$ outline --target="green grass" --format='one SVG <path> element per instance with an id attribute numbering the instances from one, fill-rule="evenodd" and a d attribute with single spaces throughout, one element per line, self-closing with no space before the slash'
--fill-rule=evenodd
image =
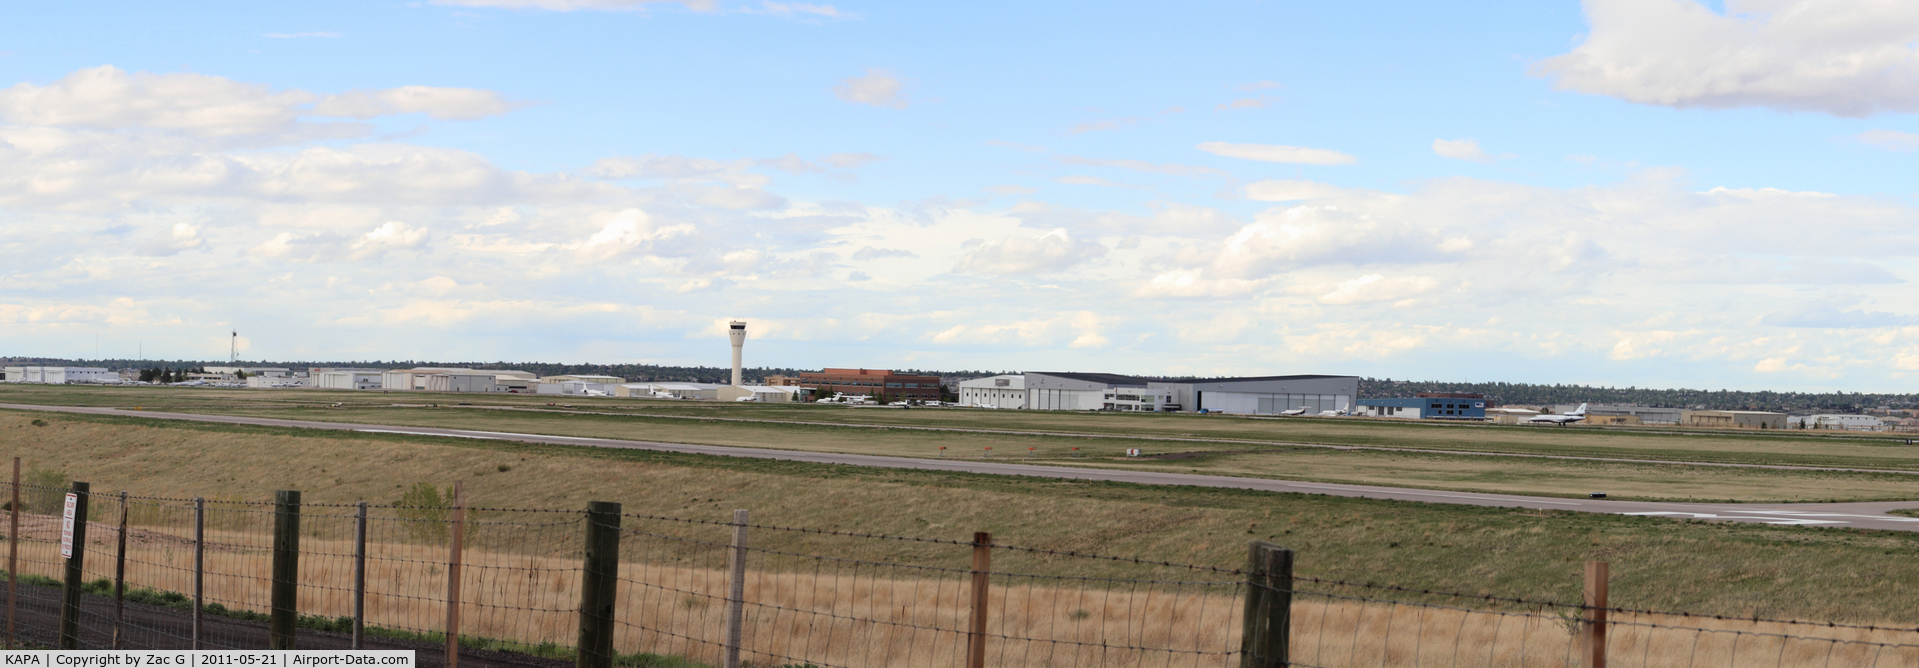
<path id="1" fill-rule="evenodd" d="M 1709 613 L 1919 624 L 1919 534 L 1702 522 L 1550 511 L 1527 511 L 1232 490 L 1035 479 L 413 436 L 187 424 L 134 418 L 35 416 L 0 411 L 0 444 L 32 466 L 67 471 L 102 491 L 124 489 L 147 494 L 267 499 L 274 489 L 304 489 L 308 503 L 387 502 L 417 482 L 465 481 L 474 506 L 575 509 L 594 499 L 622 502 L 628 512 L 724 521 L 735 507 L 753 509 L 755 523 L 965 540 L 975 531 L 991 531 L 999 543 L 1235 568 L 1243 562 L 1247 540 L 1269 540 L 1296 549 L 1301 575 L 1465 592 L 1577 602 L 1582 562 L 1593 558 L 1612 562 L 1614 604 Z M 760 531 L 754 535 L 771 549 L 963 567 L 969 552 L 960 546 Z M 1065 559 L 1007 551 L 994 562 L 1016 572 L 1132 577 L 1148 571 L 1127 563 Z M 725 528 L 689 525 L 686 535 L 723 543 Z M 690 556 L 655 551 L 652 558 L 679 560 Z"/>

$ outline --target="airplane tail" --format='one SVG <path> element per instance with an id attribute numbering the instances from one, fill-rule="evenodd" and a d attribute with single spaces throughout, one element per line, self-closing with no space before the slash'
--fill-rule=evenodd
<path id="1" fill-rule="evenodd" d="M 1583 416 L 1587 414 L 1588 404 L 1582 403 L 1576 410 L 1571 413 L 1571 415 Z"/>

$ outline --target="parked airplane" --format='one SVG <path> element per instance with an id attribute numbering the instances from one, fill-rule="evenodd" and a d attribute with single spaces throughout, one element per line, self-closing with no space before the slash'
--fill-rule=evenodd
<path id="1" fill-rule="evenodd" d="M 1585 420 L 1588 404 L 1581 404 L 1577 409 L 1567 414 L 1548 414 L 1535 416 L 1528 419 L 1526 423 L 1553 424 L 1564 425 Z"/>
<path id="2" fill-rule="evenodd" d="M 1307 411 L 1305 407 L 1300 407 L 1279 412 L 1278 415 L 1283 416 L 1297 416 L 1304 415 Z"/>

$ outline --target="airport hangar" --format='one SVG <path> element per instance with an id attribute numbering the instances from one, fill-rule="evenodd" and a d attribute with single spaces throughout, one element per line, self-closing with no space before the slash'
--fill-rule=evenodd
<path id="1" fill-rule="evenodd" d="M 1163 412 L 1215 412 L 1239 414 L 1274 414 L 1301 408 L 1314 414 L 1324 411 L 1352 411 L 1356 406 L 1360 378 L 1356 376 L 1302 375 L 1176 380 L 1154 379 L 1112 374 L 1064 372 L 1025 372 L 1025 408 L 1033 410 L 1096 410 L 1106 407 L 1107 395 L 1121 389 Z"/>

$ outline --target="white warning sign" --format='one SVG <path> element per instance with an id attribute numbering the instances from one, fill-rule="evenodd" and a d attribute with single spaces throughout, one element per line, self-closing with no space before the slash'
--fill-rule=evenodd
<path id="1" fill-rule="evenodd" d="M 77 493 L 67 493 L 65 497 L 61 538 L 61 557 L 70 559 L 73 555 L 74 535 L 78 497 Z"/>

